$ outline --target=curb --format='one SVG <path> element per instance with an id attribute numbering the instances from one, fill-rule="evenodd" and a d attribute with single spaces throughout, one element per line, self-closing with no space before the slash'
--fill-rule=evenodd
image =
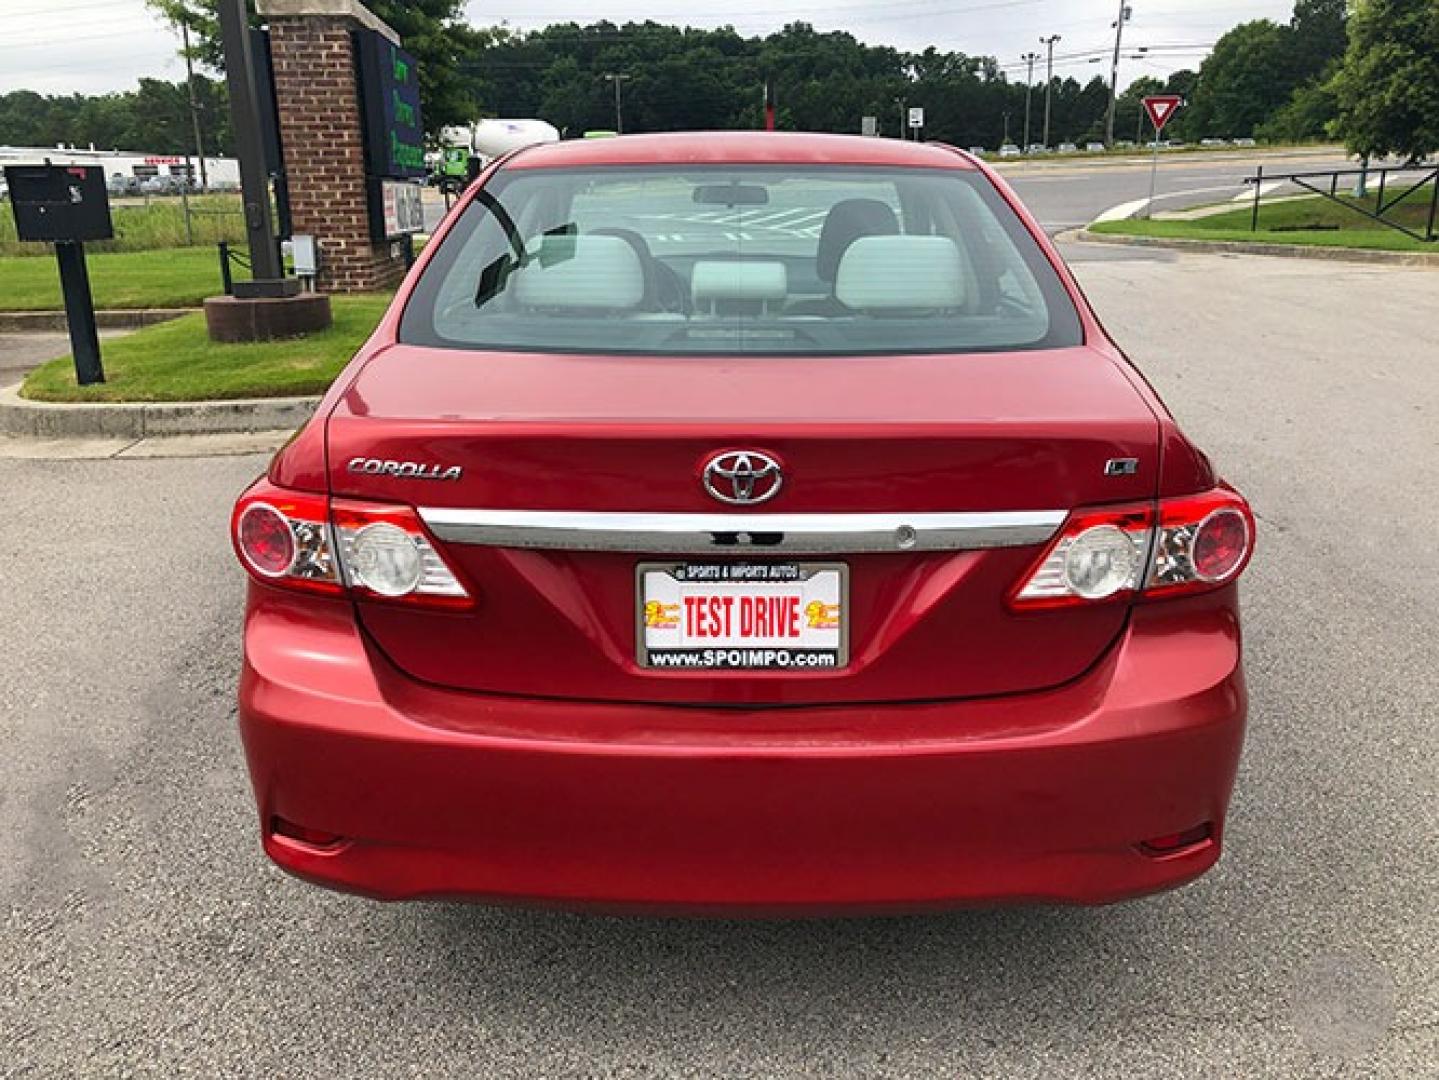
<path id="1" fill-rule="evenodd" d="M 1162 248 L 1200 253 L 1235 254 L 1250 254 L 1303 259 L 1439 269 L 1439 253 L 1404 252 L 1251 242 L 1198 240 L 1102 233 L 1082 229 L 1064 235 L 1074 241 L 1138 247 Z"/>
<path id="2" fill-rule="evenodd" d="M 172 320 L 202 310 L 198 308 L 155 308 L 129 310 L 113 309 L 95 311 L 98 329 L 135 329 Z M 0 311 L 0 332 L 65 332 L 68 326 L 66 312 L 60 311 Z"/>
<path id="3" fill-rule="evenodd" d="M 0 390 L 0 434 L 57 439 L 105 437 L 140 440 L 148 437 L 205 434 L 237 434 L 293 430 L 309 419 L 321 398 L 317 397 L 297 397 L 198 402 L 110 403 L 55 403 L 31 401 L 20 397 L 18 384 Z"/>

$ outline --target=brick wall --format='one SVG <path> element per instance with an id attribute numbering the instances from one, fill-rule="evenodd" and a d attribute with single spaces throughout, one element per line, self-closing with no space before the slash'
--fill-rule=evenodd
<path id="1" fill-rule="evenodd" d="M 293 233 L 317 236 L 321 258 L 318 286 L 321 290 L 341 293 L 378 290 L 395 285 L 405 273 L 403 260 L 392 257 L 390 243 L 372 241 L 369 234 L 361 123 L 350 20 L 342 18 L 312 15 L 301 17 L 270 17 L 271 46 L 277 104 L 291 204 Z"/>

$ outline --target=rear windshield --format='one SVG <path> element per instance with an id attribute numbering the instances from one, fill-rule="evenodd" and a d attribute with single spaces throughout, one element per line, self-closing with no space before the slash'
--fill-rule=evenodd
<path id="1" fill-rule="evenodd" d="M 407 343 L 467 349 L 573 351 L 631 354 L 856 354 L 1051 348 L 1081 343 L 1079 318 L 1052 265 L 984 175 L 961 169 L 721 166 L 629 168 L 501 170 L 464 210 L 421 278 L 403 316 L 399 338 Z"/>

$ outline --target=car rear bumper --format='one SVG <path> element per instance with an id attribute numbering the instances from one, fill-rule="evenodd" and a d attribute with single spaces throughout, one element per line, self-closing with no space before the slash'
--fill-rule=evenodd
<path id="1" fill-rule="evenodd" d="M 731 709 L 524 699 L 447 691 L 417 683 L 394 670 L 361 634 L 349 605 L 252 586 L 240 696 L 240 722 L 268 855 L 286 870 L 319 884 L 381 898 L 453 897 L 599 907 L 772 913 L 883 910 L 1021 901 L 1104 903 L 1176 886 L 1206 871 L 1219 856 L 1223 822 L 1242 742 L 1246 704 L 1234 591 L 1137 609 L 1121 637 L 1090 673 L 1059 689 L 992 699 L 919 704 Z M 1145 852 L 1142 841 L 1204 824 L 1210 838 L 1166 856 Z"/>

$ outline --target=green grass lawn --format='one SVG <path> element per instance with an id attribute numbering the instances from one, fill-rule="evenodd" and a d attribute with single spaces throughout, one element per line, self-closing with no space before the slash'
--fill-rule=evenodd
<path id="1" fill-rule="evenodd" d="M 204 298 L 220 294 L 223 288 L 216 248 L 172 248 L 147 252 L 87 253 L 86 260 L 96 309 L 123 309 L 198 306 Z M 0 257 L 0 311 L 60 310 L 64 306 L 53 252 L 46 257 Z M 236 277 L 243 279 L 249 275 L 235 267 Z"/>
<path id="2" fill-rule="evenodd" d="M 1191 220 L 1129 220 L 1099 223 L 1090 227 L 1092 232 L 1198 240 L 1276 243 L 1439 253 L 1439 241 L 1425 242 L 1378 223 L 1320 196 L 1308 198 L 1261 204 L 1258 231 L 1250 231 L 1252 207 L 1248 204 L 1228 212 Z M 1426 187 L 1398 205 L 1390 215 L 1422 235 L 1427 218 L 1431 188 Z M 1376 203 L 1372 194 L 1364 203 L 1372 211 Z"/>
<path id="3" fill-rule="evenodd" d="M 220 344 L 209 341 L 203 314 L 193 314 L 102 342 L 102 355 L 107 382 L 82 388 L 76 385 L 72 359 L 66 355 L 34 370 L 24 382 L 21 395 L 35 400 L 72 402 L 204 400 L 318 394 L 324 390 L 374 328 L 389 302 L 389 294 L 332 297 L 334 325 L 328 330 L 307 337 L 252 344 Z"/>

